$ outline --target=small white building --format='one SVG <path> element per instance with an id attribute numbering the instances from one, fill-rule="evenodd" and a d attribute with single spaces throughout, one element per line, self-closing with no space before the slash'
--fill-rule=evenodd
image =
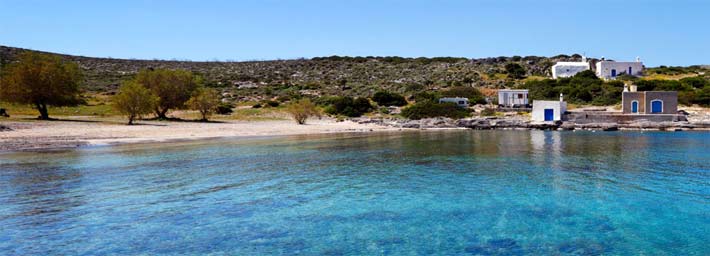
<path id="1" fill-rule="evenodd" d="M 621 75 L 625 74 L 633 76 L 641 76 L 644 68 L 643 64 L 637 56 L 636 62 L 620 62 L 605 60 L 603 57 L 601 61 L 596 63 L 596 73 L 598 77 L 607 80 L 612 80 Z"/>
<path id="2" fill-rule="evenodd" d="M 567 109 L 567 103 L 563 99 L 562 95 L 560 95 L 560 101 L 545 101 L 537 100 L 533 101 L 532 120 L 537 122 L 550 121 L 561 121 L 563 116 Z"/>
<path id="3" fill-rule="evenodd" d="M 498 106 L 503 107 L 511 108 L 517 105 L 519 107 L 526 107 L 529 103 L 528 95 L 529 91 L 526 89 L 516 89 L 518 90 L 510 89 L 502 89 L 498 91 Z"/>
<path id="4" fill-rule="evenodd" d="M 582 57 L 582 62 L 558 62 L 552 66 L 552 75 L 554 79 L 561 78 L 571 77 L 580 72 L 590 69 L 590 65 L 587 61 L 586 57 Z"/>
<path id="5" fill-rule="evenodd" d="M 460 107 L 466 108 L 469 106 L 469 102 L 468 98 L 456 97 L 448 97 L 444 98 L 440 98 L 439 100 L 439 103 L 449 102 L 457 104 Z"/>

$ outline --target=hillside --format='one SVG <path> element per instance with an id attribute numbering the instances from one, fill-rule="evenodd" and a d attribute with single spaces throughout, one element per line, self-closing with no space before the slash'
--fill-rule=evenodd
<path id="1" fill-rule="evenodd" d="M 445 88 L 456 85 L 470 85 L 480 87 L 497 88 L 519 84 L 522 80 L 509 78 L 504 66 L 509 63 L 516 63 L 522 66 L 527 76 L 548 76 L 550 67 L 557 61 L 579 60 L 581 55 L 560 55 L 552 58 L 532 56 L 522 57 L 517 56 L 474 59 L 445 57 L 433 58 L 369 57 L 340 57 L 336 56 L 307 59 L 231 62 L 207 62 L 97 58 L 59 54 L 62 58 L 79 63 L 85 73 L 85 90 L 92 92 L 113 92 L 123 80 L 128 79 L 140 70 L 149 68 L 185 69 L 202 75 L 208 86 L 222 88 L 223 92 L 229 92 L 241 99 L 260 98 L 298 94 L 368 96 L 381 89 L 385 89 L 407 94 L 417 91 Z M 19 48 L 0 46 L 0 64 L 12 62 L 20 52 L 28 50 Z"/>

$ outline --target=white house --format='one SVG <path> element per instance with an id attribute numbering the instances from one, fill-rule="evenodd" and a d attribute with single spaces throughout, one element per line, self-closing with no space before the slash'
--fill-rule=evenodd
<path id="1" fill-rule="evenodd" d="M 520 89 L 516 90 L 510 89 L 502 89 L 498 91 L 498 105 L 502 107 L 508 107 L 510 108 L 515 106 L 515 105 L 524 107 L 528 105 L 529 101 L 528 97 L 529 91 L 526 89 Z"/>
<path id="2" fill-rule="evenodd" d="M 560 95 L 560 101 L 545 101 L 537 100 L 533 101 L 532 120 L 541 122 L 542 121 L 558 121 L 562 120 L 562 115 L 566 112 L 567 108 L 567 103 L 563 100 L 563 96 Z"/>
<path id="3" fill-rule="evenodd" d="M 622 74 L 626 74 L 634 76 L 641 76 L 644 68 L 643 64 L 637 56 L 636 62 L 619 62 L 606 60 L 603 58 L 598 62 L 596 64 L 596 73 L 598 77 L 607 80 L 614 79 Z"/>
<path id="4" fill-rule="evenodd" d="M 457 104 L 460 107 L 466 108 L 469 106 L 469 102 L 468 98 L 456 97 L 449 97 L 445 98 L 441 98 L 439 99 L 439 103 L 449 102 Z"/>
<path id="5" fill-rule="evenodd" d="M 569 77 L 573 76 L 578 73 L 590 69 L 590 65 L 587 61 L 586 57 L 582 57 L 582 62 L 558 62 L 552 66 L 552 75 L 554 79 L 561 78 Z"/>

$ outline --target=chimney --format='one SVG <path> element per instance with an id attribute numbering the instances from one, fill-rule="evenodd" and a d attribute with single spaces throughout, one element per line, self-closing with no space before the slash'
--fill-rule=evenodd
<path id="1" fill-rule="evenodd" d="M 560 95 L 560 102 L 563 102 L 564 101 L 562 92 Z"/>
<path id="2" fill-rule="evenodd" d="M 631 85 L 630 87 L 630 91 L 633 92 L 637 92 L 637 86 L 635 85 Z"/>
<path id="3" fill-rule="evenodd" d="M 623 92 L 629 92 L 629 85 L 628 84 L 624 84 L 624 87 Z"/>

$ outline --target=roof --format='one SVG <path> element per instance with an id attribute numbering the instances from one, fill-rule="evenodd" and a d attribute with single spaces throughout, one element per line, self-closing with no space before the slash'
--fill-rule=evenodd
<path id="1" fill-rule="evenodd" d="M 529 92 L 529 90 L 527 89 L 502 89 L 498 90 L 498 92 Z"/>
<path id="2" fill-rule="evenodd" d="M 464 100 L 468 101 L 468 98 L 458 97 L 443 97 L 438 100 Z"/>

